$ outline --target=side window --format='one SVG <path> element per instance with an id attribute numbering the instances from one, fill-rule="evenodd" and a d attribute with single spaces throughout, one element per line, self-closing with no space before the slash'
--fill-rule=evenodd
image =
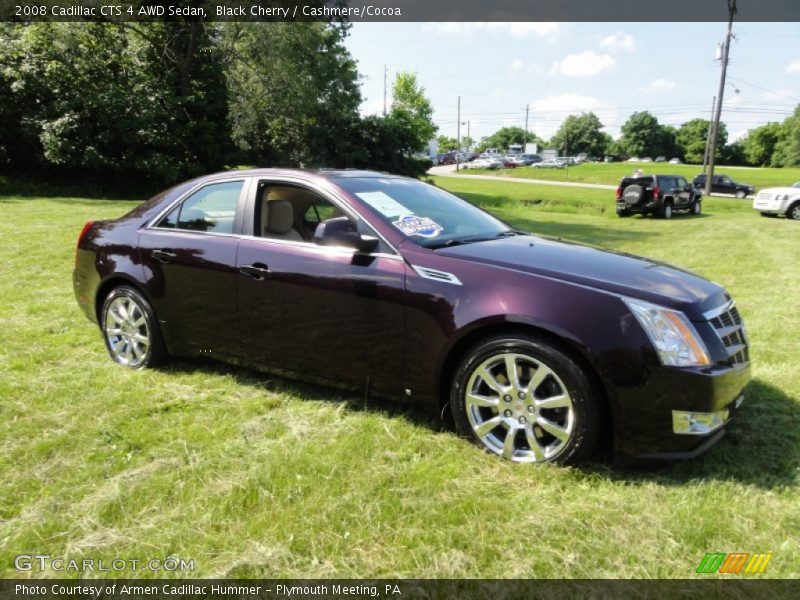
<path id="1" fill-rule="evenodd" d="M 680 188 L 682 190 L 686 188 L 688 184 L 687 183 L 686 179 L 682 177 L 680 177 L 676 179 L 676 187 Z"/>
<path id="2" fill-rule="evenodd" d="M 317 199 L 308 207 L 303 216 L 304 224 L 309 227 L 314 228 L 321 222 L 342 215 L 341 211 L 329 202 L 322 199 Z"/>
<path id="3" fill-rule="evenodd" d="M 242 180 L 207 185 L 188 197 L 181 205 L 170 212 L 159 222 L 158 227 L 218 233 L 232 233 L 236 209 L 243 184 Z"/>

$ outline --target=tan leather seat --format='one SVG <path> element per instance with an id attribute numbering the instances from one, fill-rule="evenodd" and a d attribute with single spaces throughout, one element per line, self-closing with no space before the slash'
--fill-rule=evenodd
<path id="1" fill-rule="evenodd" d="M 283 199 L 267 200 L 262 209 L 262 225 L 265 237 L 295 241 L 304 241 L 299 232 L 293 228 L 294 222 L 293 204 L 289 201 Z"/>

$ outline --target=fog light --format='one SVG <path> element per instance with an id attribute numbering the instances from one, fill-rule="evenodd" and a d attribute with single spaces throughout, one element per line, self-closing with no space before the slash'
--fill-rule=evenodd
<path id="1" fill-rule="evenodd" d="M 706 435 L 722 427 L 728 419 L 729 413 L 728 409 L 724 409 L 713 413 L 708 413 L 677 411 L 672 411 L 673 417 L 673 430 L 675 434 L 692 435 Z"/>

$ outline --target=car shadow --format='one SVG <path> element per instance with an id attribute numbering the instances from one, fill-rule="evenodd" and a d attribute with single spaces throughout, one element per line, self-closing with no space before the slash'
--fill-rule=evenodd
<path id="1" fill-rule="evenodd" d="M 726 434 L 718 444 L 704 455 L 692 460 L 676 462 L 638 463 L 615 459 L 609 449 L 601 450 L 593 459 L 576 468 L 585 474 L 633 484 L 655 483 L 667 486 L 712 480 L 738 482 L 766 489 L 777 489 L 798 484 L 800 470 L 800 403 L 769 383 L 756 379 L 749 384 L 745 392 L 745 401 L 728 426 Z M 400 418 L 436 433 L 457 436 L 448 412 L 444 419 L 420 407 L 321 385 L 292 380 L 206 358 L 173 360 L 161 369 L 166 372 L 185 373 L 202 372 L 233 377 L 238 383 L 275 393 L 290 393 L 308 400 L 341 404 L 355 412 L 374 412 L 393 418 Z"/>

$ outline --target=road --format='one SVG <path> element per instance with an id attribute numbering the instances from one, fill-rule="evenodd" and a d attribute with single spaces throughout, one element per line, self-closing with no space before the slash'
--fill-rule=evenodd
<path id="1" fill-rule="evenodd" d="M 562 181 L 514 178 L 492 175 L 457 175 L 455 172 L 455 165 L 440 165 L 431 168 L 426 172 L 431 175 L 446 177 L 478 179 L 515 183 L 545 185 L 568 187 L 574 187 L 607 190 L 615 190 L 617 186 L 611 185 Z"/>

